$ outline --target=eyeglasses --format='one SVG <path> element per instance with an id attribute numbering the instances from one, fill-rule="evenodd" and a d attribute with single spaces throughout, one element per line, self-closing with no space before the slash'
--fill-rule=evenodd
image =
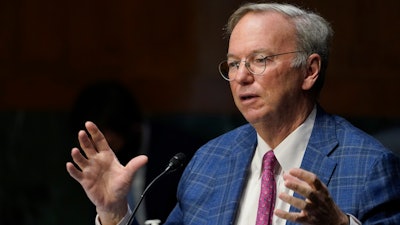
<path id="1" fill-rule="evenodd" d="M 266 56 L 259 54 L 253 55 L 246 60 L 244 61 L 226 60 L 222 61 L 219 65 L 219 71 L 221 75 L 224 79 L 228 81 L 232 81 L 234 80 L 241 63 L 244 62 L 244 64 L 246 68 L 251 74 L 256 75 L 260 75 L 264 72 L 266 68 L 267 62 L 272 60 L 272 58 L 277 56 L 301 52 L 302 51 L 291 51 L 293 52 L 288 52 L 282 53 Z"/>

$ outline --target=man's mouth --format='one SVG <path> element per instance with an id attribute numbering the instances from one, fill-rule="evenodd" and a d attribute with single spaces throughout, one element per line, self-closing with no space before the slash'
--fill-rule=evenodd
<path id="1" fill-rule="evenodd" d="M 239 96 L 242 101 L 244 101 L 252 99 L 258 96 L 255 95 L 253 94 L 247 94 Z"/>

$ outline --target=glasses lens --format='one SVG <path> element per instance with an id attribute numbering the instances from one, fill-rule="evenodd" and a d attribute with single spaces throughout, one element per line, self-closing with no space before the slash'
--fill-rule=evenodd
<path id="1" fill-rule="evenodd" d="M 222 61 L 219 65 L 219 71 L 222 77 L 226 80 L 230 81 L 229 74 L 229 69 L 227 61 L 225 60 L 226 61 Z"/>
<path id="2" fill-rule="evenodd" d="M 247 66 L 246 66 L 249 71 L 254 75 L 259 75 L 263 73 L 266 67 L 266 58 L 260 59 L 254 58 L 256 59 L 251 60 Z"/>

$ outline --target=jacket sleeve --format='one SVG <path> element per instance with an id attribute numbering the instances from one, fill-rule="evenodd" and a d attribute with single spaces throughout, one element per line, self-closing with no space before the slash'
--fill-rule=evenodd
<path id="1" fill-rule="evenodd" d="M 382 154 L 382 157 L 378 158 L 372 163 L 372 167 L 365 181 L 364 189 L 362 192 L 359 209 L 360 209 L 359 219 L 364 225 L 383 224 L 400 224 L 400 159 L 392 153 L 390 152 Z"/>

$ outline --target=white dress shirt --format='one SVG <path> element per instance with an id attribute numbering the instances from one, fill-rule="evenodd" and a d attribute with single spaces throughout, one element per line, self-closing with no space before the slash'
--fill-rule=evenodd
<path id="1" fill-rule="evenodd" d="M 310 138 L 316 114 L 316 108 L 312 112 L 308 117 L 305 122 L 289 135 L 273 150 L 278 162 L 275 168 L 275 177 L 277 188 L 277 193 L 285 192 L 292 196 L 294 192 L 284 186 L 283 174 L 293 168 L 299 168 L 301 164 L 307 144 Z M 253 158 L 251 163 L 248 180 L 244 191 L 239 209 L 236 225 L 243 225 L 256 224 L 257 210 L 261 184 L 261 168 L 263 155 L 268 151 L 272 150 L 270 146 L 258 135 L 257 138 L 258 144 Z M 290 205 L 276 197 L 275 208 L 289 211 Z M 286 221 L 274 215 L 273 218 L 273 225 L 285 225 Z"/>

